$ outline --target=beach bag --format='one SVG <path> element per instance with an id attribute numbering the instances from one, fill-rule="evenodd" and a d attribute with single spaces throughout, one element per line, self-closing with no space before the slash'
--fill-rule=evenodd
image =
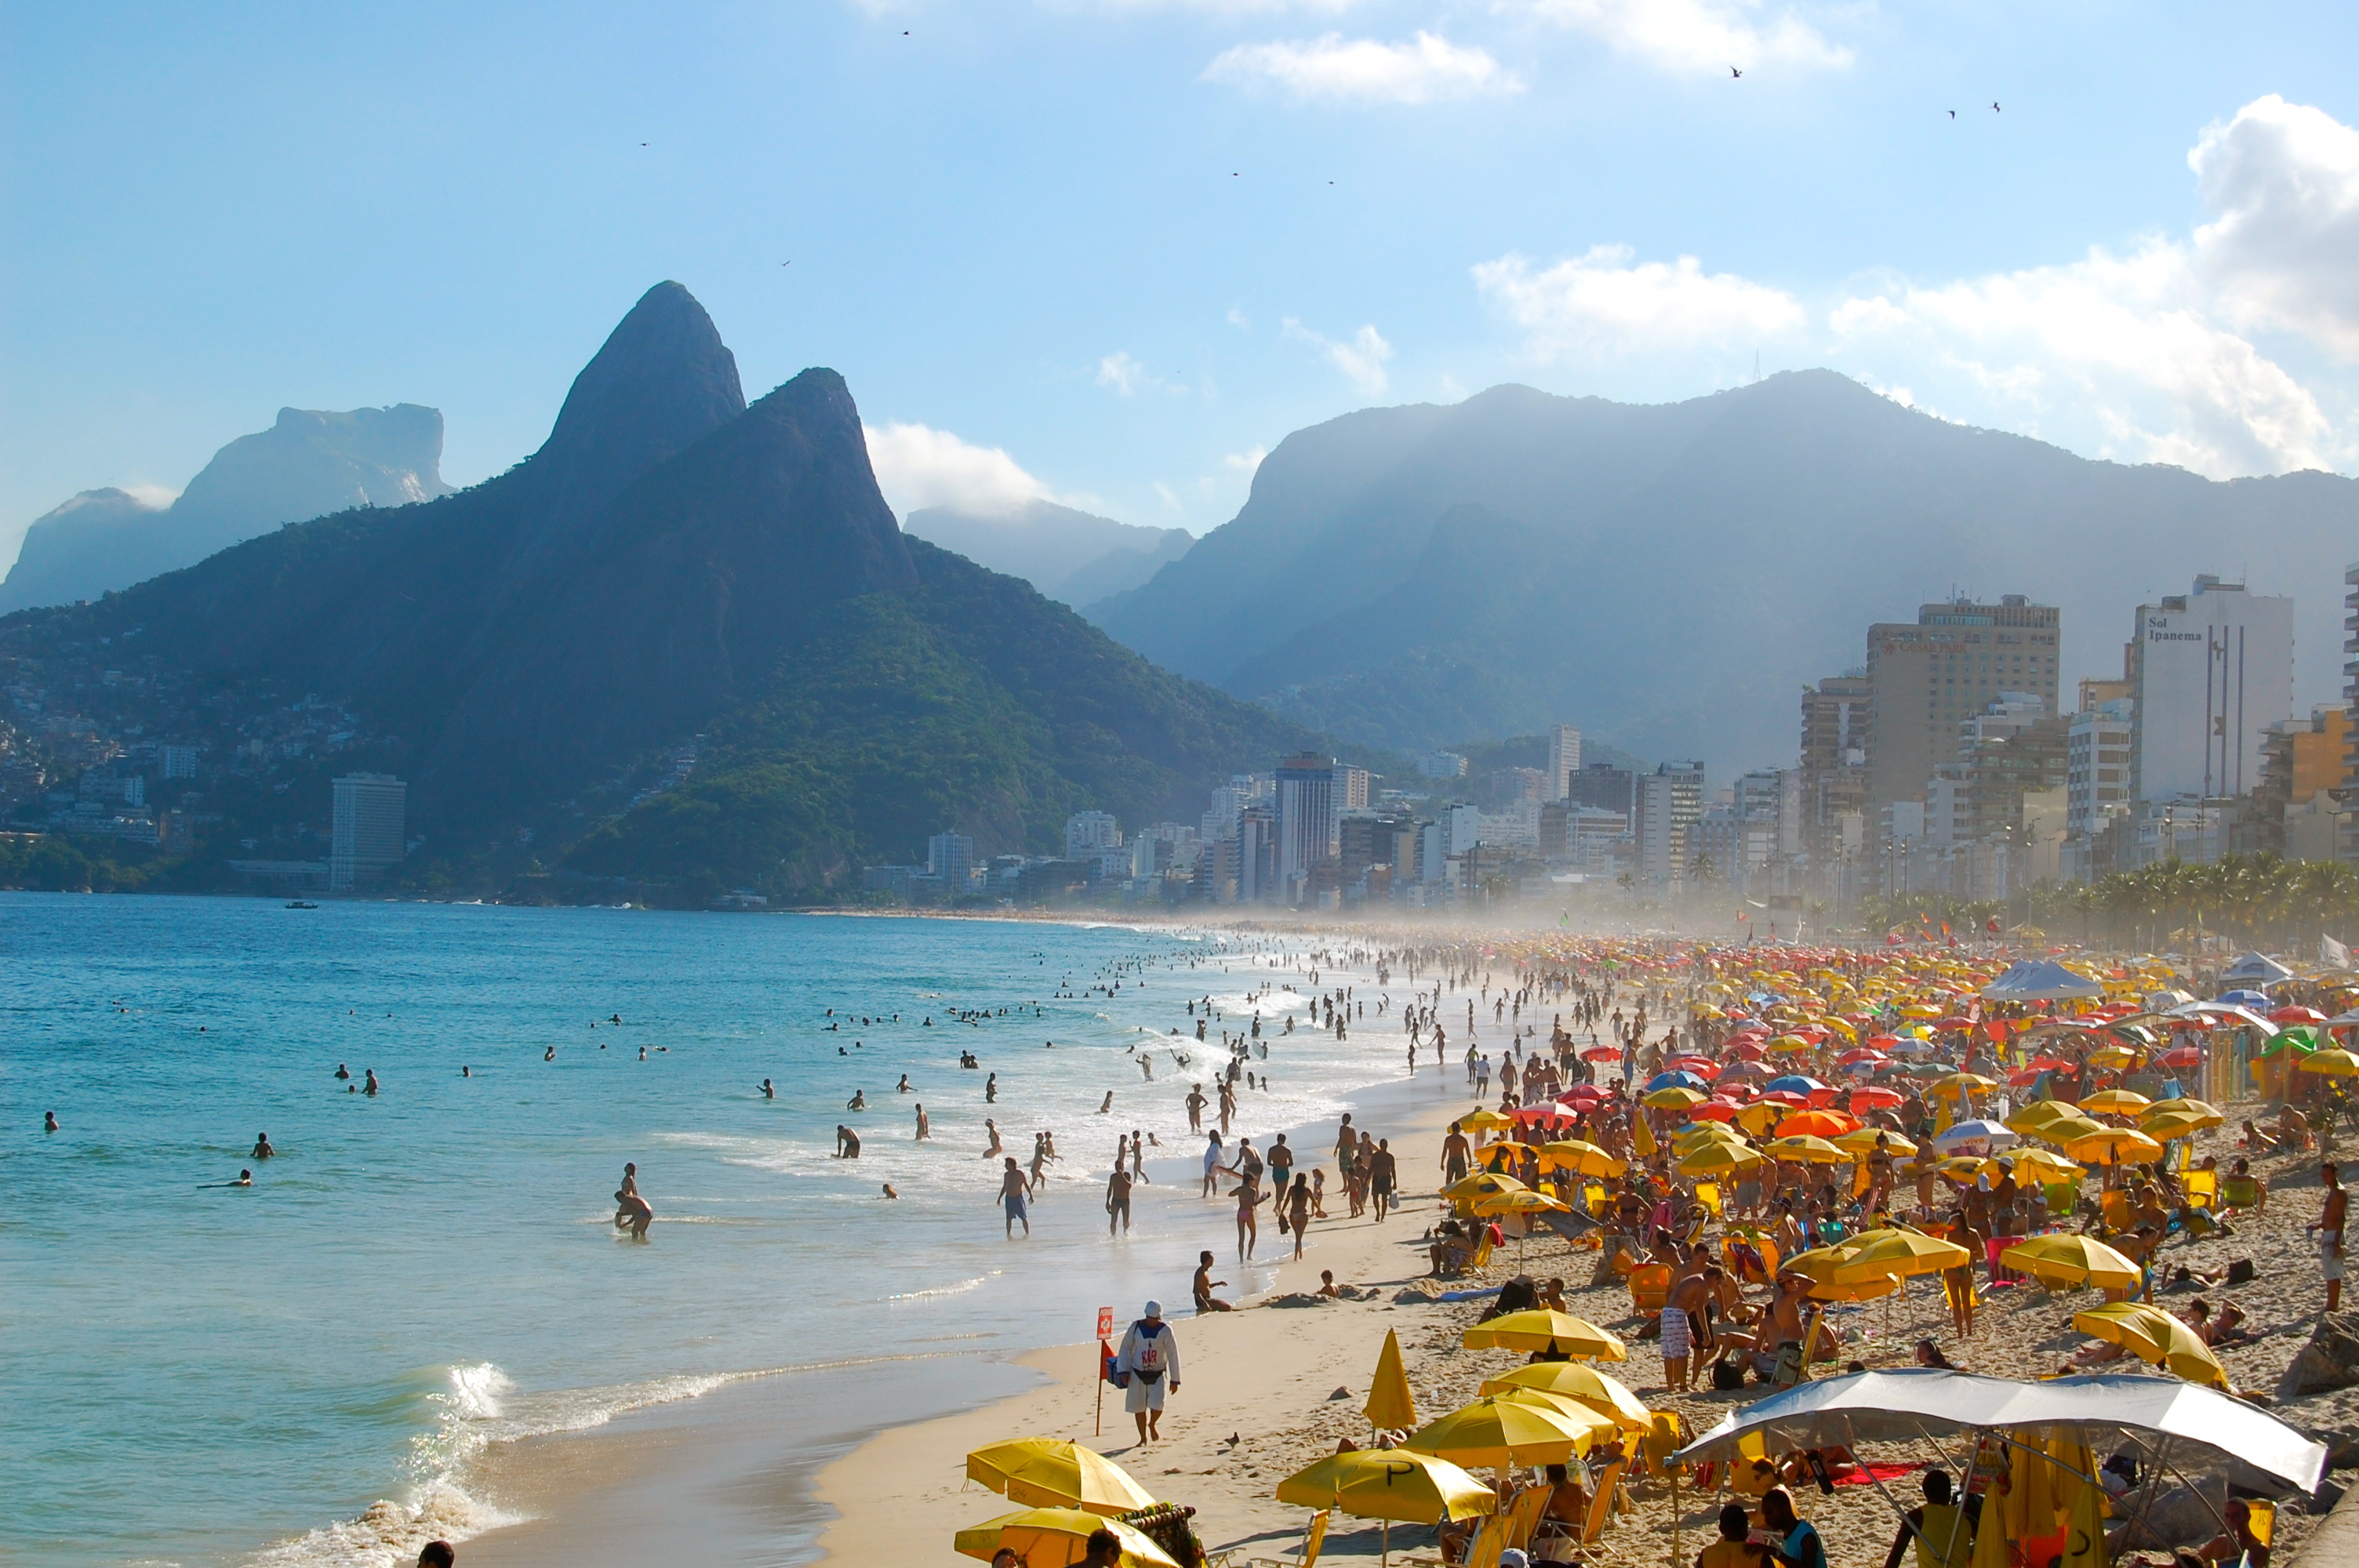
<path id="1" fill-rule="evenodd" d="M 2252 1259 L 2236 1259 L 2230 1262 L 2224 1282 L 2230 1286 L 2252 1282 L 2256 1277 L 2256 1270 Z"/>
<path id="2" fill-rule="evenodd" d="M 1734 1390 L 1743 1389 L 1745 1379 L 1745 1369 L 1741 1364 L 1724 1357 L 1714 1361 L 1711 1368 L 1712 1385 L 1715 1390 Z"/>

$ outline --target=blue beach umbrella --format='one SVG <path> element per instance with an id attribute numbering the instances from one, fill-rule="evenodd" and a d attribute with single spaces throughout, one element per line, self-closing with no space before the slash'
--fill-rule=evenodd
<path id="1" fill-rule="evenodd" d="M 1703 1079 L 1692 1073 L 1682 1070 L 1673 1070 L 1659 1074 L 1647 1082 L 1644 1092 L 1649 1093 L 1669 1087 L 1682 1087 L 1709 1092 L 1710 1087 Z"/>
<path id="2" fill-rule="evenodd" d="M 1810 1076 L 1799 1075 L 1788 1075 L 1770 1080 L 1765 1087 L 1765 1092 L 1785 1092 L 1805 1096 L 1825 1089 L 1828 1086 Z"/>

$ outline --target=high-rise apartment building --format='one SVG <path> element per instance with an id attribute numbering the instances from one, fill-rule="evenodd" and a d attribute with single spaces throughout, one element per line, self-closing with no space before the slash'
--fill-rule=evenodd
<path id="1" fill-rule="evenodd" d="M 1665 762 L 1653 773 L 1638 775 L 1634 782 L 1634 834 L 1638 881 L 1659 884 L 1685 879 L 1691 854 L 1693 830 L 1703 812 L 1703 765 L 1699 762 Z"/>
<path id="2" fill-rule="evenodd" d="M 974 840 L 966 835 L 951 831 L 930 836 L 928 841 L 928 875 L 940 880 L 942 897 L 953 901 L 968 895 L 974 888 L 977 873 Z"/>
<path id="3" fill-rule="evenodd" d="M 1582 735 L 1578 729 L 1559 723 L 1549 730 L 1547 778 L 1541 797 L 1542 801 L 1560 801 L 1567 798 L 1569 778 L 1582 770 Z"/>
<path id="4" fill-rule="evenodd" d="M 1110 814 L 1093 809 L 1071 814 L 1064 827 L 1065 855 L 1069 858 L 1079 858 L 1124 846 L 1124 837 L 1117 819 Z"/>
<path id="5" fill-rule="evenodd" d="M 1815 863 L 1832 864 L 1845 843 L 1844 819 L 1853 818 L 1851 837 L 1855 841 L 1865 816 L 1870 689 L 1864 668 L 1823 679 L 1803 691 L 1801 700 L 1801 748 L 1797 779 L 1802 849 Z"/>
<path id="6" fill-rule="evenodd" d="M 1867 807 L 1872 818 L 1893 801 L 1921 800 L 1937 765 L 1956 759 L 1960 727 L 2004 692 L 2031 693 L 2051 716 L 2058 711 L 2060 612 L 2053 607 L 2032 605 L 2024 595 L 2006 595 L 1995 605 L 1962 600 L 1922 605 L 1917 623 L 1877 623 L 1868 631 L 1869 730 L 1867 750 Z"/>
<path id="7" fill-rule="evenodd" d="M 1634 776 L 1631 772 L 1601 762 L 1592 762 L 1568 780 L 1568 799 L 1577 806 L 1614 812 L 1627 824 L 1634 812 Z"/>
<path id="8" fill-rule="evenodd" d="M 2331 860 L 2336 858 L 2333 826 L 2342 807 L 2338 802 L 2350 741 L 2349 716 L 2342 705 L 2317 705 L 2307 719 L 2287 719 L 2268 727 L 2263 738 L 2262 778 L 2255 791 L 2259 845 L 2291 859 Z M 2316 832 L 2296 844 L 2288 826 L 2299 819 Z"/>
<path id="9" fill-rule="evenodd" d="M 2292 716 L 2292 601 L 2289 598 L 2251 595 L 2245 586 L 2198 576 L 2191 592 L 2138 607 L 2129 654 L 2135 731 L 2132 753 L 2132 797 L 2145 801 L 2218 798 L 2248 793 L 2261 782 L 2263 737 L 2269 725 Z"/>
<path id="10" fill-rule="evenodd" d="M 2103 701 L 2071 716 L 2067 731 L 2066 791 L 2066 834 L 2072 838 L 2083 838 L 2100 830 L 2111 814 L 2126 811 L 2130 795 L 2130 752 L 2134 737 L 2133 699 L 2125 697 Z"/>
<path id="11" fill-rule="evenodd" d="M 1276 873 L 1277 809 L 1266 801 L 1256 801 L 1241 811 L 1236 828 L 1236 900 L 1244 904 L 1269 902 L 1277 897 L 1280 884 Z"/>
<path id="12" fill-rule="evenodd" d="M 403 859 L 405 850 L 406 783 L 391 775 L 364 772 L 333 779 L 330 871 L 330 888 L 341 890 L 374 883 Z"/>
<path id="13" fill-rule="evenodd" d="M 1276 874 L 1282 896 L 1291 897 L 1313 866 L 1334 856 L 1340 815 L 1335 799 L 1339 769 L 1333 758 L 1305 753 L 1286 759 L 1277 770 Z"/>

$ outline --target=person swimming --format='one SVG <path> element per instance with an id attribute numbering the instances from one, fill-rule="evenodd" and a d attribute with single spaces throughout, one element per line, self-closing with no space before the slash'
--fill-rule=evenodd
<path id="1" fill-rule="evenodd" d="M 44 1111 L 44 1126 L 43 1130 L 45 1133 L 53 1133 L 61 1130 L 54 1111 Z"/>
<path id="2" fill-rule="evenodd" d="M 372 1067 L 364 1070 L 364 1081 L 362 1091 L 365 1096 L 373 1098 L 379 1093 L 379 1084 Z"/>
<path id="3" fill-rule="evenodd" d="M 462 1077 L 472 1077 L 471 1066 L 462 1064 Z"/>
<path id="4" fill-rule="evenodd" d="M 896 1093 L 909 1093 L 914 1092 L 909 1083 L 908 1075 L 905 1073 L 900 1076 Z"/>
<path id="5" fill-rule="evenodd" d="M 889 1182 L 882 1184 L 882 1196 L 888 1200 L 897 1200 L 899 1196 L 898 1193 Z"/>
<path id="6" fill-rule="evenodd" d="M 867 1108 L 864 1096 L 864 1089 L 857 1090 L 853 1098 L 847 1102 L 846 1108 L 850 1110 L 864 1110 Z"/>
<path id="7" fill-rule="evenodd" d="M 772 1081 L 766 1077 L 761 1084 L 761 1090 L 764 1099 L 775 1099 L 775 1093 Z"/>
<path id="8" fill-rule="evenodd" d="M 347 1065 L 340 1062 L 333 1075 L 334 1079 L 341 1081 L 349 1080 L 351 1076 Z"/>
<path id="9" fill-rule="evenodd" d="M 551 1044 L 545 1050 L 544 1062 L 553 1062 L 556 1055 L 555 1046 Z"/>
<path id="10" fill-rule="evenodd" d="M 249 1157 L 257 1161 L 266 1160 L 276 1156 L 277 1152 L 271 1144 L 266 1132 L 260 1132 Z"/>

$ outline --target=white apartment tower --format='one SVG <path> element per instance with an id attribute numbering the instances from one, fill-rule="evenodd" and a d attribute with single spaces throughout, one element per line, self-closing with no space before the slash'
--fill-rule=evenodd
<path id="1" fill-rule="evenodd" d="M 1570 776 L 1579 772 L 1582 766 L 1582 735 L 1578 729 L 1560 724 L 1552 727 L 1549 733 L 1548 776 L 1541 798 L 1548 801 L 1560 801 L 1568 798 Z"/>
<path id="2" fill-rule="evenodd" d="M 2293 601 L 2290 598 L 2251 595 L 2245 587 L 2207 575 L 2196 578 L 2191 592 L 2139 607 L 2129 657 L 2134 736 L 2131 755 L 2132 798 L 2146 801 L 2222 797 L 2249 793 L 2260 781 L 2264 731 L 2293 713 Z"/>

